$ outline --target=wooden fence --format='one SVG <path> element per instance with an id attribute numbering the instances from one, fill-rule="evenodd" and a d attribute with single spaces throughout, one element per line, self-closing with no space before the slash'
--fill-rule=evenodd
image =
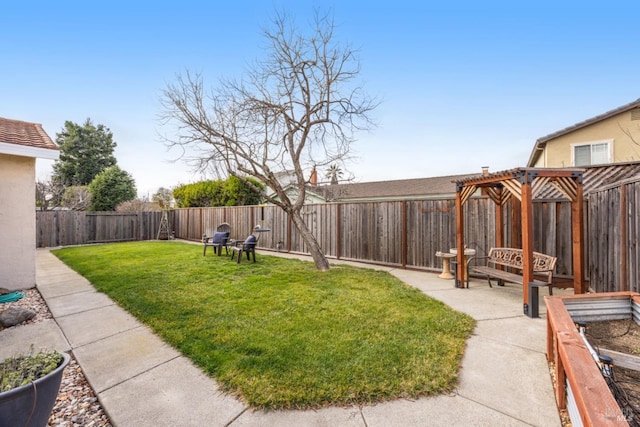
<path id="1" fill-rule="evenodd" d="M 439 270 L 442 262 L 434 253 L 455 247 L 455 200 L 411 200 L 378 202 L 313 204 L 304 207 L 302 215 L 328 257 L 408 268 Z M 640 178 L 619 183 L 590 194 L 585 203 L 585 277 L 590 278 L 590 286 L 598 292 L 621 291 L 640 291 L 640 215 L 636 214 L 640 206 Z M 249 235 L 256 223 L 271 231 L 260 235 L 258 248 L 308 254 L 303 240 L 285 213 L 274 205 L 176 209 L 169 214 L 170 227 L 176 238 L 199 241 L 203 234 L 211 235 L 219 223 L 228 222 L 232 228 L 231 238 L 242 239 Z M 115 212 L 57 212 L 37 212 L 37 247 L 48 247 L 103 242 L 156 239 L 162 212 L 119 213 Z M 571 278 L 572 274 L 571 206 L 569 202 L 554 200 L 539 200 L 534 202 L 534 250 L 558 257 L 555 276 Z M 468 200 L 464 211 L 466 244 L 483 256 L 495 243 L 495 207 L 488 198 L 480 197 Z M 519 204 L 507 204 L 504 219 L 505 241 L 508 246 L 521 248 Z"/>
<path id="2" fill-rule="evenodd" d="M 423 200 L 314 204 L 305 206 L 301 213 L 327 256 L 334 258 L 409 268 L 441 270 L 441 260 L 434 255 L 438 251 L 446 251 L 455 246 L 456 224 L 455 200 Z M 270 233 L 261 233 L 258 248 L 300 253 L 308 253 L 303 240 L 285 213 L 276 206 L 251 206 L 177 209 L 172 212 L 172 229 L 178 239 L 200 240 L 203 234 L 211 235 L 219 223 L 226 222 L 232 226 L 232 238 L 241 239 L 247 236 L 256 224 L 269 229 Z M 571 247 L 571 207 L 569 202 L 553 201 L 534 202 L 534 250 L 558 256 L 557 273 L 568 277 L 572 276 Z M 485 254 L 495 243 L 495 206 L 487 197 L 470 199 L 465 206 L 465 233 L 467 246 L 477 249 L 479 257 Z M 511 246 L 520 247 L 520 214 L 518 209 L 508 206 L 505 218 L 506 241 Z"/>
<path id="3" fill-rule="evenodd" d="M 36 212 L 36 247 L 49 247 L 75 245 L 83 244 L 156 239 L 162 215 L 161 212 L 93 212 L 56 211 Z"/>
<path id="4" fill-rule="evenodd" d="M 640 237 L 640 216 L 638 212 L 640 205 L 640 177 L 611 185 L 591 194 L 589 198 L 589 229 L 593 231 L 589 244 L 590 256 L 587 260 L 591 279 L 591 285 L 596 292 L 627 291 L 640 292 L 640 249 L 638 245 Z"/>
<path id="5" fill-rule="evenodd" d="M 423 200 L 314 204 L 303 207 L 303 216 L 328 257 L 338 259 L 353 260 L 400 267 L 436 270 L 441 269 L 441 261 L 434 253 L 455 247 L 455 200 Z M 640 257 L 637 244 L 640 225 L 635 206 L 640 202 L 640 183 L 630 183 L 595 193 L 585 203 L 585 276 L 595 278 L 592 284 L 599 291 L 638 290 Z M 261 234 L 258 248 L 308 254 L 303 240 L 285 213 L 275 206 L 243 206 L 239 207 L 188 208 L 171 211 L 169 217 L 170 228 L 177 238 L 195 241 L 201 240 L 203 234 L 211 235 L 219 223 L 228 222 L 232 228 L 231 238 L 244 239 L 257 223 L 271 232 Z M 161 212 L 118 213 L 114 212 L 60 212 L 37 212 L 37 247 L 45 247 L 134 240 L 156 239 L 161 217 Z M 572 273 L 571 205 L 567 201 L 548 200 L 534 202 L 534 250 L 559 257 L 555 275 L 570 278 Z M 480 197 L 468 201 L 464 210 L 466 244 L 483 256 L 495 243 L 495 207 L 488 198 Z M 508 246 L 520 247 L 520 206 L 507 204 L 504 218 L 505 241 Z"/>

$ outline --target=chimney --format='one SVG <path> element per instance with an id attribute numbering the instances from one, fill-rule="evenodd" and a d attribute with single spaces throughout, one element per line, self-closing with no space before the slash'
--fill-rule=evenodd
<path id="1" fill-rule="evenodd" d="M 317 186 L 317 172 L 315 166 L 314 166 L 311 172 L 310 181 L 310 185 L 314 187 Z"/>
<path id="2" fill-rule="evenodd" d="M 489 166 L 482 166 L 482 175 L 485 176 L 489 174 Z"/>

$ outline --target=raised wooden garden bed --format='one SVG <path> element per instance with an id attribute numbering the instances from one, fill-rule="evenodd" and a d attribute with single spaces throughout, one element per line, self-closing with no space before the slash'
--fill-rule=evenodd
<path id="1" fill-rule="evenodd" d="M 544 297 L 547 310 L 547 358 L 554 371 L 556 400 L 559 408 L 568 411 L 573 426 L 622 426 L 632 424 L 639 420 L 631 420 L 627 411 L 622 411 L 610 390 L 588 347 L 575 324 L 579 322 L 589 322 L 631 319 L 640 325 L 640 294 L 633 292 L 614 292 L 606 293 Z"/>

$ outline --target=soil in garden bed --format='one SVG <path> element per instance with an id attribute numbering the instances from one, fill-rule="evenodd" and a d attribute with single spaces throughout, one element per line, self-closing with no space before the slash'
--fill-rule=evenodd
<path id="1" fill-rule="evenodd" d="M 595 349 L 604 348 L 631 355 L 640 357 L 640 326 L 631 319 L 627 320 L 604 321 L 598 322 L 589 322 L 587 326 L 587 336 L 590 343 Z M 616 385 L 626 397 L 626 399 L 630 404 L 633 410 L 622 411 L 631 418 L 630 425 L 640 425 L 640 371 L 636 370 L 627 369 L 614 365 L 613 370 Z M 615 396 L 616 391 L 612 390 Z"/>

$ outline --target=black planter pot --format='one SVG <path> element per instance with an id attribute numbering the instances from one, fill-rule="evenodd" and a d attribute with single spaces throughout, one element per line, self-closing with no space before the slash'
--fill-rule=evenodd
<path id="1" fill-rule="evenodd" d="M 0 426 L 17 426 L 42 427 L 46 426 L 54 405 L 60 387 L 63 371 L 70 361 L 70 356 L 63 352 L 63 361 L 56 369 L 45 376 L 29 384 L 10 390 L 6 392 L 0 393 Z"/>

